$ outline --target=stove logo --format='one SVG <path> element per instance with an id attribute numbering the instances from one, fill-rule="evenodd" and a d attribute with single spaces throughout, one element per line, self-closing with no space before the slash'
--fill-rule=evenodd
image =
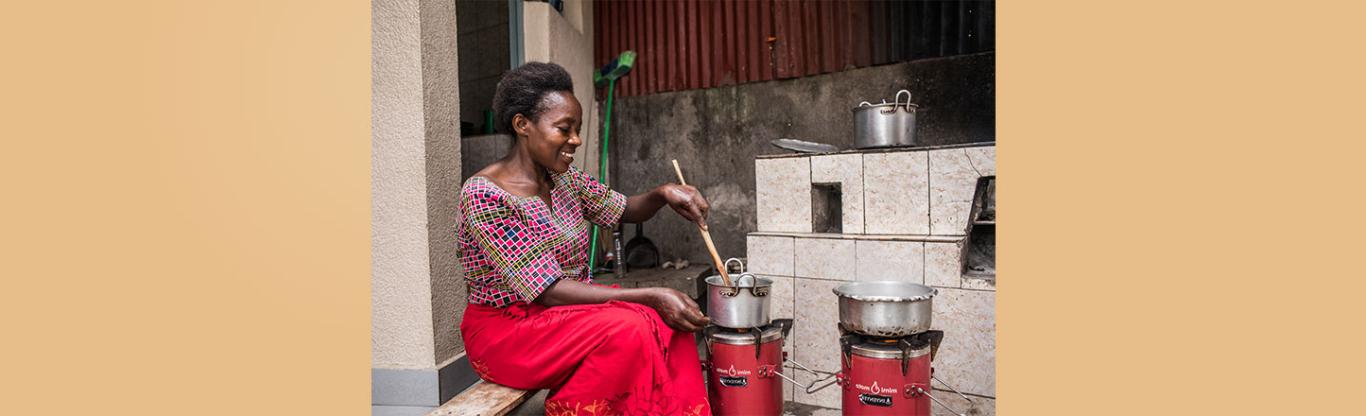
<path id="1" fill-rule="evenodd" d="M 737 370 L 732 364 L 728 369 L 718 368 L 714 369 L 716 373 L 719 374 L 732 377 L 743 376 L 747 376 L 752 374 L 752 370 Z"/>
<path id="2" fill-rule="evenodd" d="M 728 387 L 747 387 L 748 382 L 746 377 L 729 377 L 723 376 L 718 379 L 722 385 Z"/>
<path id="3" fill-rule="evenodd" d="M 888 396 L 884 396 L 871 394 L 859 394 L 859 401 L 865 405 L 883 407 L 892 407 L 892 398 Z"/>
<path id="4" fill-rule="evenodd" d="M 885 393 L 890 394 L 897 394 L 899 390 L 894 387 L 890 388 L 881 388 L 876 380 L 872 385 L 854 384 L 856 389 L 867 392 L 873 395 L 880 395 Z"/>

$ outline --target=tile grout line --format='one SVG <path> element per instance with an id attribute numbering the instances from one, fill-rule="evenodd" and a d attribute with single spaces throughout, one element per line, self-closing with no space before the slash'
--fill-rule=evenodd
<path id="1" fill-rule="evenodd" d="M 941 235 L 883 234 L 845 234 L 823 233 L 806 233 L 775 231 L 755 231 L 747 234 L 752 236 L 771 237 L 788 237 L 804 239 L 849 240 L 884 241 L 925 242 L 955 243 L 961 241 L 967 235 L 955 235 L 951 234 Z"/>
<path id="2" fill-rule="evenodd" d="M 921 267 L 922 271 L 921 280 L 921 284 L 928 284 L 928 275 L 927 277 L 928 270 L 927 265 L 928 261 L 927 248 L 927 244 L 923 242 L 920 242 L 921 254 Z"/>
<path id="3" fill-rule="evenodd" d="M 932 221 L 934 204 L 932 202 L 932 190 L 933 184 L 931 180 L 932 170 L 928 150 L 925 154 L 926 167 L 925 171 L 926 195 L 926 227 L 927 234 L 932 235 L 934 234 L 934 229 Z"/>
<path id="4" fill-rule="evenodd" d="M 974 171 L 977 175 L 979 179 L 985 176 L 981 172 L 975 165 L 973 161 L 971 156 L 967 154 L 967 148 L 962 149 L 963 155 L 967 160 L 970 166 Z"/>
<path id="5" fill-rule="evenodd" d="M 862 275 L 860 257 L 861 250 L 859 250 L 859 245 L 857 239 L 854 242 L 854 281 L 862 281 L 861 277 Z"/>
<path id="6" fill-rule="evenodd" d="M 812 191 L 811 186 L 813 182 L 814 164 L 813 157 L 805 157 L 808 163 L 807 170 L 807 180 L 805 186 L 807 193 L 806 201 L 807 207 L 806 229 L 809 231 L 814 231 L 813 220 L 814 222 L 814 207 L 812 201 Z"/>
<path id="7" fill-rule="evenodd" d="M 794 279 L 794 312 L 796 307 L 795 300 L 795 289 L 797 280 L 808 280 L 828 282 L 855 282 L 858 280 L 852 280 L 836 279 L 817 277 L 810 277 L 790 275 L 764 274 L 756 274 L 756 276 L 767 277 L 777 277 Z M 953 289 L 978 292 L 997 292 L 997 290 L 991 289 L 981 289 L 959 286 L 950 286 L 930 284 L 926 284 L 926 286 L 945 289 Z"/>
<path id="8" fill-rule="evenodd" d="M 859 217 L 860 229 L 857 231 L 861 234 L 866 232 L 867 228 L 866 189 L 866 168 L 864 162 L 864 158 L 863 154 L 856 154 L 859 165 L 858 173 L 859 193 L 858 192 L 860 219 Z"/>

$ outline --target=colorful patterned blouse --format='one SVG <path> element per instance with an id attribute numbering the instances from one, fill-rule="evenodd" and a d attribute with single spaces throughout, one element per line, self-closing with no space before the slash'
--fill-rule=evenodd
<path id="1" fill-rule="evenodd" d="M 563 174 L 553 174 L 554 187 L 551 192 L 552 209 L 539 196 L 517 197 L 500 188 L 486 177 L 470 177 L 463 186 L 460 198 L 460 218 L 458 228 L 459 255 L 466 274 L 469 303 L 503 307 L 517 301 L 531 302 L 558 279 L 569 278 L 585 282 L 592 281 L 587 264 L 590 222 L 606 227 L 615 227 L 625 209 L 627 197 L 609 189 L 584 172 L 572 167 Z"/>

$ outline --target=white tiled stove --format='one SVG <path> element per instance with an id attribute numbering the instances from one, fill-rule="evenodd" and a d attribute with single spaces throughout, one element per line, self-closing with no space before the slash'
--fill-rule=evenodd
<path id="1" fill-rule="evenodd" d="M 995 175 L 995 146 L 991 143 L 953 147 L 813 155 L 765 156 L 755 161 L 758 231 L 747 235 L 748 270 L 783 282 L 784 289 L 772 292 L 774 317 L 797 319 L 788 345 L 794 360 L 823 371 L 839 371 L 837 300 L 831 288 L 846 281 L 901 280 L 930 285 L 940 290 L 935 300 L 934 329 L 944 330 L 945 337 L 936 361 L 939 376 L 980 400 L 988 413 L 994 414 L 995 380 L 995 281 L 964 276 L 960 259 L 978 179 Z M 839 184 L 841 213 L 840 233 L 813 233 L 812 190 L 813 184 Z M 788 390 L 788 398 L 799 403 L 832 408 L 840 407 L 838 388 L 831 387 L 812 395 Z M 811 382 L 810 376 L 796 372 L 798 381 Z"/>

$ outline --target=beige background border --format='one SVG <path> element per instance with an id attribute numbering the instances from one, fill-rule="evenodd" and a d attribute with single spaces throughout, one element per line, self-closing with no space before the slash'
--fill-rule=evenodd
<path id="1" fill-rule="evenodd" d="M 9 6 L 0 25 L 5 59 L 0 187 L 5 193 L 0 222 L 4 286 L 0 296 L 7 365 L 0 380 L 8 414 L 367 414 L 369 410 L 369 2 L 306 1 L 179 5 L 168 2 L 23 3 Z M 1355 403 L 1363 369 L 1361 239 L 1359 203 L 1363 82 L 1361 5 L 1351 2 L 1030 2 L 1000 2 L 998 147 L 1002 207 L 999 298 L 999 410 L 1003 415 L 1342 414 Z"/>
<path id="2" fill-rule="evenodd" d="M 224 2 L 22 2 L 6 5 L 0 28 L 5 53 L 0 168 L 3 183 L 0 312 L 4 332 L 3 413 L 17 415 L 61 414 L 198 415 L 360 415 L 369 413 L 370 93 L 370 3 L 366 1 L 248 1 Z"/>

